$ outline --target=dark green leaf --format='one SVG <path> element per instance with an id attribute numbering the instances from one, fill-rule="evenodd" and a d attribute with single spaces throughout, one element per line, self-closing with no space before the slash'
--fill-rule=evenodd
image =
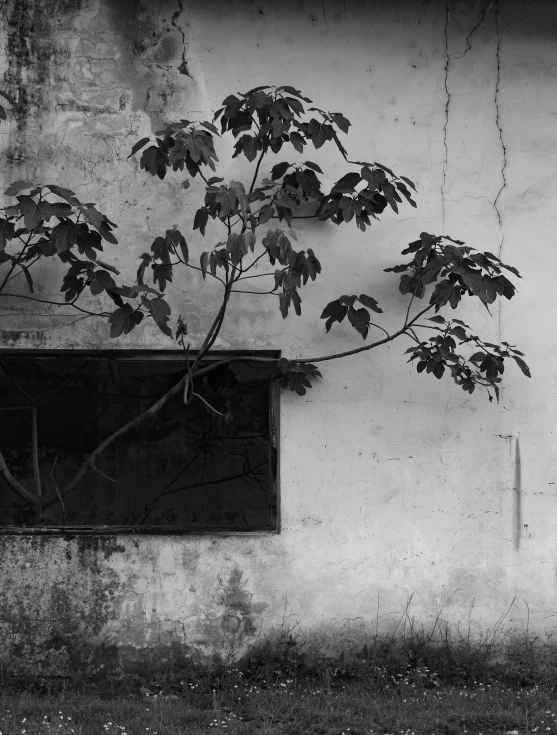
<path id="1" fill-rule="evenodd" d="M 51 238 L 54 243 L 57 253 L 60 254 L 65 252 L 73 246 L 76 240 L 76 228 L 73 222 L 68 220 L 64 220 L 54 227 L 51 232 Z"/>
<path id="2" fill-rule="evenodd" d="M 375 313 L 383 313 L 383 310 L 379 306 L 377 301 L 373 298 L 364 294 L 360 294 L 358 300 L 365 306 L 372 309 Z"/>
<path id="3" fill-rule="evenodd" d="M 303 148 L 306 143 L 306 141 L 303 136 L 296 132 L 292 132 L 290 135 L 290 141 L 297 152 L 303 153 Z"/>
<path id="4" fill-rule="evenodd" d="M 271 177 L 273 181 L 280 179 L 285 173 L 291 165 L 290 163 L 286 162 L 282 162 L 277 164 L 272 168 L 271 173 Z"/>
<path id="5" fill-rule="evenodd" d="M 24 218 L 24 226 L 30 231 L 36 229 L 42 224 L 43 220 L 39 202 L 31 197 L 23 195 L 25 196 L 17 196 L 20 206 L 21 212 Z"/>
<path id="6" fill-rule="evenodd" d="M 32 188 L 35 185 L 31 182 L 19 180 L 14 182 L 4 191 L 4 195 L 13 197 L 22 191 Z"/>
<path id="7" fill-rule="evenodd" d="M 335 300 L 327 305 L 323 311 L 320 318 L 327 319 L 326 324 L 326 331 L 328 332 L 334 322 L 342 322 L 348 311 L 348 305 L 344 304 L 339 300 Z"/>
<path id="8" fill-rule="evenodd" d="M 133 155 L 139 150 L 145 146 L 147 142 L 149 142 L 150 138 L 149 137 L 145 137 L 136 142 L 133 146 L 131 150 L 131 152 L 127 158 L 131 157 Z"/>
<path id="9" fill-rule="evenodd" d="M 323 174 L 323 172 L 321 168 L 316 164 L 310 161 L 305 161 L 304 164 L 306 166 L 314 171 L 319 172 L 317 173 Z"/>
<path id="10" fill-rule="evenodd" d="M 167 323 L 171 312 L 171 308 L 165 300 L 161 298 L 156 298 L 148 300 L 148 304 L 152 317 L 161 331 L 167 336 L 172 337 L 172 332 Z"/>
<path id="11" fill-rule="evenodd" d="M 79 201 L 76 196 L 74 192 L 68 189 L 63 188 L 56 185 L 46 185 L 46 189 L 47 188 L 54 194 L 66 200 L 70 205 L 75 206 L 79 204 Z"/>
<path id="12" fill-rule="evenodd" d="M 531 377 L 531 373 L 529 368 L 525 361 L 523 360 L 515 354 L 510 356 L 514 359 L 516 363 L 522 372 L 526 377 Z"/>
<path id="13" fill-rule="evenodd" d="M 220 135 L 217 128 L 211 123 L 210 123 L 206 121 L 200 123 L 201 127 L 202 126 L 211 132 L 217 135 Z"/>
<path id="14" fill-rule="evenodd" d="M 208 252 L 203 252 L 200 258 L 200 265 L 202 272 L 203 278 L 205 279 L 207 274 L 207 270 L 208 266 L 210 253 Z"/>
<path id="15" fill-rule="evenodd" d="M 399 178 L 404 181 L 415 191 L 417 191 L 417 190 L 414 184 L 411 180 L 406 177 L 402 176 L 399 177 Z"/>
<path id="16" fill-rule="evenodd" d="M 151 255 L 147 254 L 148 253 L 143 253 L 140 257 L 142 258 L 142 262 L 137 272 L 137 282 L 139 285 L 143 285 L 143 281 L 146 267 L 152 260 Z"/>
<path id="17" fill-rule="evenodd" d="M 117 288 L 113 279 L 107 271 L 103 270 L 97 270 L 92 275 L 90 281 L 90 290 L 93 295 L 97 295 L 106 290 L 107 291 Z"/>
<path id="18" fill-rule="evenodd" d="M 187 264 L 189 261 L 189 256 L 188 247 L 186 241 L 184 237 L 178 229 L 174 229 L 172 230 L 167 230 L 166 233 L 167 237 L 169 237 L 173 244 L 175 248 L 179 247 L 182 255 L 182 260 Z"/>
<path id="19" fill-rule="evenodd" d="M 113 339 L 119 337 L 122 333 L 127 334 L 143 320 L 143 314 L 139 311 L 134 311 L 132 307 L 128 304 L 127 304 L 115 310 L 109 318 L 109 323 L 111 324 L 110 335 Z"/>
<path id="20" fill-rule="evenodd" d="M 232 188 L 221 188 L 215 198 L 215 203 L 220 205 L 220 210 L 218 215 L 220 219 L 224 219 L 233 212 L 237 201 L 237 194 Z"/>
<path id="21" fill-rule="evenodd" d="M 361 334 L 364 339 L 366 338 L 369 330 L 369 326 L 370 316 L 368 311 L 364 308 L 356 310 L 352 307 L 349 307 L 347 314 L 348 318 L 353 327 Z"/>
<path id="22" fill-rule="evenodd" d="M 340 113 L 331 113 L 331 117 L 333 121 L 337 126 L 343 133 L 347 134 L 350 126 L 351 125 L 350 121 L 346 118 Z"/>
<path id="23" fill-rule="evenodd" d="M 206 207 L 202 207 L 197 210 L 194 219 L 193 229 L 199 229 L 202 236 L 205 236 L 205 231 L 209 216 L 209 212 Z"/>
<path id="24" fill-rule="evenodd" d="M 283 319 L 284 319 L 288 316 L 288 312 L 291 300 L 291 296 L 290 292 L 287 292 L 279 294 L 279 306 Z"/>

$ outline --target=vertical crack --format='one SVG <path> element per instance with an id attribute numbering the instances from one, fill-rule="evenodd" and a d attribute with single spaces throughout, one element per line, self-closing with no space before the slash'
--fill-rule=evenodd
<path id="1" fill-rule="evenodd" d="M 472 47 L 471 41 L 473 36 L 477 32 L 484 22 L 489 11 L 495 6 L 496 11 L 496 28 L 498 41 L 497 50 L 497 72 L 496 105 L 498 100 L 499 64 L 499 53 L 500 41 L 497 24 L 498 0 L 493 0 L 487 5 L 474 26 L 467 35 L 465 39 L 466 48 L 461 54 L 451 57 L 449 53 L 448 32 L 448 28 L 450 20 L 450 0 L 446 0 L 446 9 L 444 31 L 445 48 L 444 51 L 445 62 L 444 73 L 444 83 L 446 99 L 445 108 L 445 119 L 443 129 L 444 157 L 443 160 L 443 179 L 441 189 L 441 195 L 443 232 L 445 228 L 445 193 L 448 163 L 447 131 L 449 120 L 449 110 L 451 99 L 451 95 L 449 89 L 449 73 L 451 62 L 465 57 Z M 497 124 L 499 129 L 501 142 L 505 154 L 499 122 L 498 109 L 497 107 Z M 501 228 L 501 221 L 499 216 L 500 230 Z M 502 188 L 507 184 L 504 181 Z M 506 158 L 504 165 L 506 167 Z"/>
<path id="2" fill-rule="evenodd" d="M 500 117 L 500 108 L 499 104 L 501 72 L 500 52 L 501 46 L 501 36 L 499 28 L 499 0 L 496 0 L 495 9 L 496 60 L 496 81 L 494 98 L 495 114 L 495 120 L 500 142 L 502 155 L 501 178 L 501 185 L 493 202 L 493 206 L 496 212 L 499 228 L 499 244 L 498 257 L 501 258 L 504 244 L 504 233 L 501 212 L 498 205 L 501 196 L 507 184 L 506 177 L 507 157 Z M 500 342 L 502 338 L 502 298 L 499 299 L 498 323 L 498 331 Z"/>
<path id="3" fill-rule="evenodd" d="M 496 54 L 496 82 L 494 99 L 496 118 L 495 120 L 500 142 L 502 154 L 501 180 L 501 185 L 494 200 L 493 205 L 496 212 L 499 226 L 499 233 L 500 239 L 498 256 L 501 257 L 504 241 L 504 234 L 501 213 L 498 204 L 500 198 L 503 191 L 506 187 L 506 170 L 507 164 L 506 147 L 504 141 L 500 118 L 500 110 L 499 103 L 500 89 L 501 67 L 500 59 L 501 37 L 499 30 L 499 4 L 497 1 L 495 9 Z"/>
<path id="4" fill-rule="evenodd" d="M 177 21 L 184 11 L 183 0 L 178 0 L 178 10 L 171 16 L 171 24 L 180 34 L 182 38 L 182 46 L 181 63 L 177 69 L 180 73 L 192 78 L 188 68 L 188 60 L 186 56 L 187 44 L 185 34 L 182 28 L 178 25 Z"/>
<path id="5" fill-rule="evenodd" d="M 446 14 L 444 30 L 445 45 L 444 56 L 445 54 L 444 81 L 446 99 L 445 106 L 445 119 L 443 129 L 444 157 L 443 158 L 443 178 L 441 188 L 442 222 L 443 231 L 445 231 L 445 190 L 447 174 L 448 155 L 447 136 L 447 130 L 449 119 L 449 109 L 451 97 L 448 86 L 449 68 L 451 60 L 449 53 L 448 40 L 448 28 L 450 17 L 450 13 L 449 0 L 446 0 Z"/>
<path id="6" fill-rule="evenodd" d="M 472 29 L 465 39 L 466 47 L 463 53 L 452 58 L 456 59 L 460 59 L 464 57 L 472 48 L 471 43 L 471 38 L 481 26 L 486 17 L 487 14 L 496 3 L 499 0 L 493 0 L 484 10 L 475 26 Z"/>

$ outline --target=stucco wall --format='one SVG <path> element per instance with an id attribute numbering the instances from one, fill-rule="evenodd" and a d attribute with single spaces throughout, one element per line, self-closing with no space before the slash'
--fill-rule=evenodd
<path id="1" fill-rule="evenodd" d="M 32 177 L 77 189 L 118 223 L 120 245 L 110 250 L 109 259 L 126 273 L 160 230 L 177 223 L 185 232 L 202 193 L 197 184 L 181 187 L 186 176 L 169 174 L 163 183 L 139 173 L 137 160 L 126 158 L 133 142 L 172 117 L 207 116 L 227 94 L 267 83 L 298 85 L 324 109 L 343 110 L 353 123 L 349 153 L 388 165 L 418 183 L 418 210 L 403 206 L 400 216 L 388 212 L 364 234 L 354 227 L 296 224 L 300 243 L 314 248 L 323 265 L 323 276 L 304 291 L 303 317 L 281 320 L 273 298 L 261 311 L 240 296 L 217 347 L 281 349 L 286 356 L 315 356 L 360 345 L 360 337 L 344 323 L 326 335 L 317 318 L 326 301 L 343 293 L 372 293 L 385 309 L 387 326 L 400 324 L 405 307 L 394 276 L 382 272 L 422 230 L 445 233 L 501 255 L 523 273 L 517 298 L 495 307 L 490 320 L 482 307 L 469 308 L 464 317 L 486 336 L 521 346 L 535 376 L 529 381 L 509 366 L 500 405 L 463 393 L 449 380 L 417 375 L 403 358 L 404 343 L 325 365 L 324 380 L 303 398 L 284 393 L 281 404 L 281 534 L 207 537 L 1 538 L 0 652 L 5 665 L 16 671 L 63 673 L 85 665 L 92 671 L 128 668 L 162 656 L 236 654 L 273 627 L 285 624 L 304 636 L 318 633 L 339 646 L 364 644 L 368 633 L 392 629 L 411 596 L 411 615 L 427 627 L 437 617 L 481 635 L 511 606 L 504 625 L 537 633 L 551 637 L 557 608 L 556 467 L 553 432 L 557 407 L 554 316 L 555 230 L 557 91 L 557 6 L 550 2 L 416 2 L 217 2 L 93 0 L 13 0 L 2 5 L 0 64 L 7 89 L 22 100 L 21 111 L 0 126 L 3 182 Z M 72 319 L 15 304 L 4 308 L 0 321 L 3 346 L 171 347 L 156 328 L 142 327 L 117 344 L 109 343 L 105 323 Z M 211 287 L 190 276 L 186 289 L 174 296 L 174 310 L 186 315 L 194 345 L 214 312 Z M 340 159 L 326 149 L 310 155 L 335 178 L 346 171 Z M 42 274 L 42 293 L 56 293 L 57 275 L 46 267 Z M 236 162 L 220 174 L 238 179 Z M 191 249 L 199 239 L 188 232 Z M 219 151 L 227 161 L 227 143 Z"/>

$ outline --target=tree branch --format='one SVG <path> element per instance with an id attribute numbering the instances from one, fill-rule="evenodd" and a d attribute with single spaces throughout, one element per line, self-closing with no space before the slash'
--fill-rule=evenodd
<path id="1" fill-rule="evenodd" d="M 35 494 L 39 503 L 42 496 L 42 491 L 40 471 L 38 456 L 38 429 L 37 408 L 35 400 L 31 406 L 32 441 L 32 462 L 35 490 Z"/>
<path id="2" fill-rule="evenodd" d="M 36 507 L 38 503 L 38 499 L 18 482 L 12 475 L 7 466 L 3 455 L 0 451 L 0 473 L 15 493 L 33 507 Z"/>
<path id="3" fill-rule="evenodd" d="M 50 300 L 42 299 L 20 294 L 4 293 L 0 293 L 0 297 L 14 298 L 18 298 L 36 302 L 45 303 L 57 306 L 70 306 L 85 314 L 92 316 L 98 316 L 107 317 L 111 315 L 107 312 L 99 312 L 101 313 L 92 312 L 77 306 L 74 302 L 57 302 Z M 70 315 L 62 315 L 66 317 Z"/>
<path id="4" fill-rule="evenodd" d="M 135 417 L 113 433 L 97 446 L 89 456 L 75 476 L 65 487 L 62 492 L 62 497 L 66 497 L 75 489 L 86 473 L 89 468 L 92 468 L 98 456 L 117 439 L 125 434 L 129 431 L 136 428 L 164 407 L 171 399 L 180 392 L 183 387 L 185 376 L 177 383 L 163 396 L 148 409 Z M 58 499 L 53 499 L 46 504 L 45 508 L 53 504 Z M 93 469 L 98 471 L 98 467 Z"/>
<path id="5" fill-rule="evenodd" d="M 227 416 L 228 414 L 220 412 L 215 408 L 204 398 L 199 394 L 194 392 L 191 393 L 192 397 L 196 397 L 200 399 L 211 411 L 221 416 Z"/>
<path id="6" fill-rule="evenodd" d="M 257 178 L 262 161 L 266 153 L 266 150 L 263 150 L 258 160 L 255 171 L 253 179 L 248 193 L 248 196 L 253 193 L 253 189 L 254 189 Z"/>

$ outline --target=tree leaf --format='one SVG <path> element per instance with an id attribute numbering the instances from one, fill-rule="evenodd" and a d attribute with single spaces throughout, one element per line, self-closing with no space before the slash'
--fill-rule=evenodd
<path id="1" fill-rule="evenodd" d="M 377 301 L 371 297 L 364 294 L 361 294 L 357 299 L 365 306 L 372 309 L 375 313 L 383 313 L 383 310 L 379 306 Z"/>
<path id="2" fill-rule="evenodd" d="M 350 306 L 347 313 L 348 319 L 353 327 L 361 334 L 364 339 L 366 338 L 369 330 L 369 326 L 370 316 L 368 311 L 364 308 L 356 310 Z"/>
<path id="3" fill-rule="evenodd" d="M 135 310 L 128 304 L 125 305 L 115 310 L 111 315 L 108 320 L 111 325 L 110 334 L 112 338 L 120 337 L 122 333 L 127 334 L 143 320 L 143 314 L 140 310 Z"/>
<path id="4" fill-rule="evenodd" d="M 256 241 L 256 237 L 254 233 L 250 232 L 247 232 L 240 236 L 243 237 L 246 244 L 247 245 L 245 246 L 250 248 L 253 253 L 254 251 Z"/>
<path id="5" fill-rule="evenodd" d="M 321 168 L 316 164 L 310 161 L 305 161 L 304 164 L 306 166 L 314 171 L 319 172 L 317 173 L 323 174 L 323 172 Z"/>
<path id="6" fill-rule="evenodd" d="M 306 144 L 306 141 L 302 135 L 296 132 L 292 132 L 290 135 L 290 141 L 297 152 L 303 153 L 303 149 Z"/>
<path id="7" fill-rule="evenodd" d="M 150 139 L 149 137 L 146 137 L 141 139 L 134 144 L 128 157 L 126 158 L 129 158 L 142 148 L 148 143 Z"/>
<path id="8" fill-rule="evenodd" d="M 335 300 L 327 305 L 323 311 L 320 318 L 327 319 L 326 324 L 326 331 L 328 332 L 334 322 L 342 322 L 348 311 L 348 305 L 344 304 L 339 300 Z"/>
<path id="9" fill-rule="evenodd" d="M 171 241 L 175 248 L 179 247 L 182 255 L 182 260 L 187 264 L 189 261 L 189 254 L 188 247 L 186 241 L 184 237 L 178 229 L 166 230 L 166 235 Z"/>
<path id="10" fill-rule="evenodd" d="M 526 377 L 531 377 L 531 373 L 529 368 L 525 361 L 523 360 L 515 354 L 511 355 L 511 356 L 514 360 L 522 372 Z"/>
<path id="11" fill-rule="evenodd" d="M 284 319 L 288 316 L 288 312 L 291 300 L 291 296 L 290 292 L 287 292 L 279 294 L 279 306 L 283 319 Z"/>
<path id="12" fill-rule="evenodd" d="M 47 188 L 54 194 L 66 200 L 70 205 L 75 206 L 79 204 L 79 201 L 74 192 L 68 189 L 60 187 L 56 185 L 46 185 L 46 189 Z"/>
<path id="13" fill-rule="evenodd" d="M 206 207 L 202 207 L 197 210 L 195 214 L 194 219 L 193 229 L 199 229 L 202 236 L 205 236 L 205 231 L 209 216 L 209 212 Z"/>
<path id="14" fill-rule="evenodd" d="M 237 193 L 231 188 L 223 188 L 215 195 L 215 203 L 220 205 L 220 210 L 218 214 L 219 218 L 223 220 L 231 213 L 232 213 L 235 207 L 237 199 Z"/>
<path id="15" fill-rule="evenodd" d="M 415 191 L 417 191 L 416 187 L 412 181 L 408 178 L 404 176 L 400 176 L 399 178 L 405 182 Z"/>
<path id="16" fill-rule="evenodd" d="M 350 121 L 346 118 L 340 113 L 331 113 L 331 117 L 333 121 L 342 132 L 346 134 L 348 133 L 350 125 L 351 125 Z"/>
<path id="17" fill-rule="evenodd" d="M 220 136 L 218 130 L 213 124 L 206 121 L 204 121 L 199 124 L 211 132 L 219 136 Z"/>
<path id="18" fill-rule="evenodd" d="M 32 188 L 34 185 L 34 183 L 23 180 L 19 180 L 10 184 L 8 188 L 4 191 L 4 195 L 13 197 L 22 191 Z"/>
<path id="19" fill-rule="evenodd" d="M 76 240 L 76 231 L 74 223 L 69 220 L 64 220 L 54 227 L 51 232 L 51 239 L 54 243 L 57 253 L 60 254 L 69 250 L 74 244 Z"/>
<path id="20" fill-rule="evenodd" d="M 39 202 L 31 197 L 23 195 L 25 196 L 17 196 L 20 206 L 21 212 L 24 218 L 24 226 L 30 231 L 39 227 L 43 223 L 43 218 Z"/>
<path id="21" fill-rule="evenodd" d="M 201 254 L 200 261 L 200 265 L 202 272 L 203 279 L 206 279 L 208 265 L 209 263 L 210 252 L 204 252 Z"/>
<path id="22" fill-rule="evenodd" d="M 277 164 L 272 168 L 271 173 L 271 177 L 273 181 L 280 179 L 285 173 L 291 165 L 290 163 L 286 162 L 282 162 Z"/>
<path id="23" fill-rule="evenodd" d="M 154 320 L 161 331 L 167 336 L 172 337 L 172 332 L 167 323 L 171 313 L 171 309 L 167 302 L 162 298 L 155 298 L 148 301 L 149 309 Z"/>

